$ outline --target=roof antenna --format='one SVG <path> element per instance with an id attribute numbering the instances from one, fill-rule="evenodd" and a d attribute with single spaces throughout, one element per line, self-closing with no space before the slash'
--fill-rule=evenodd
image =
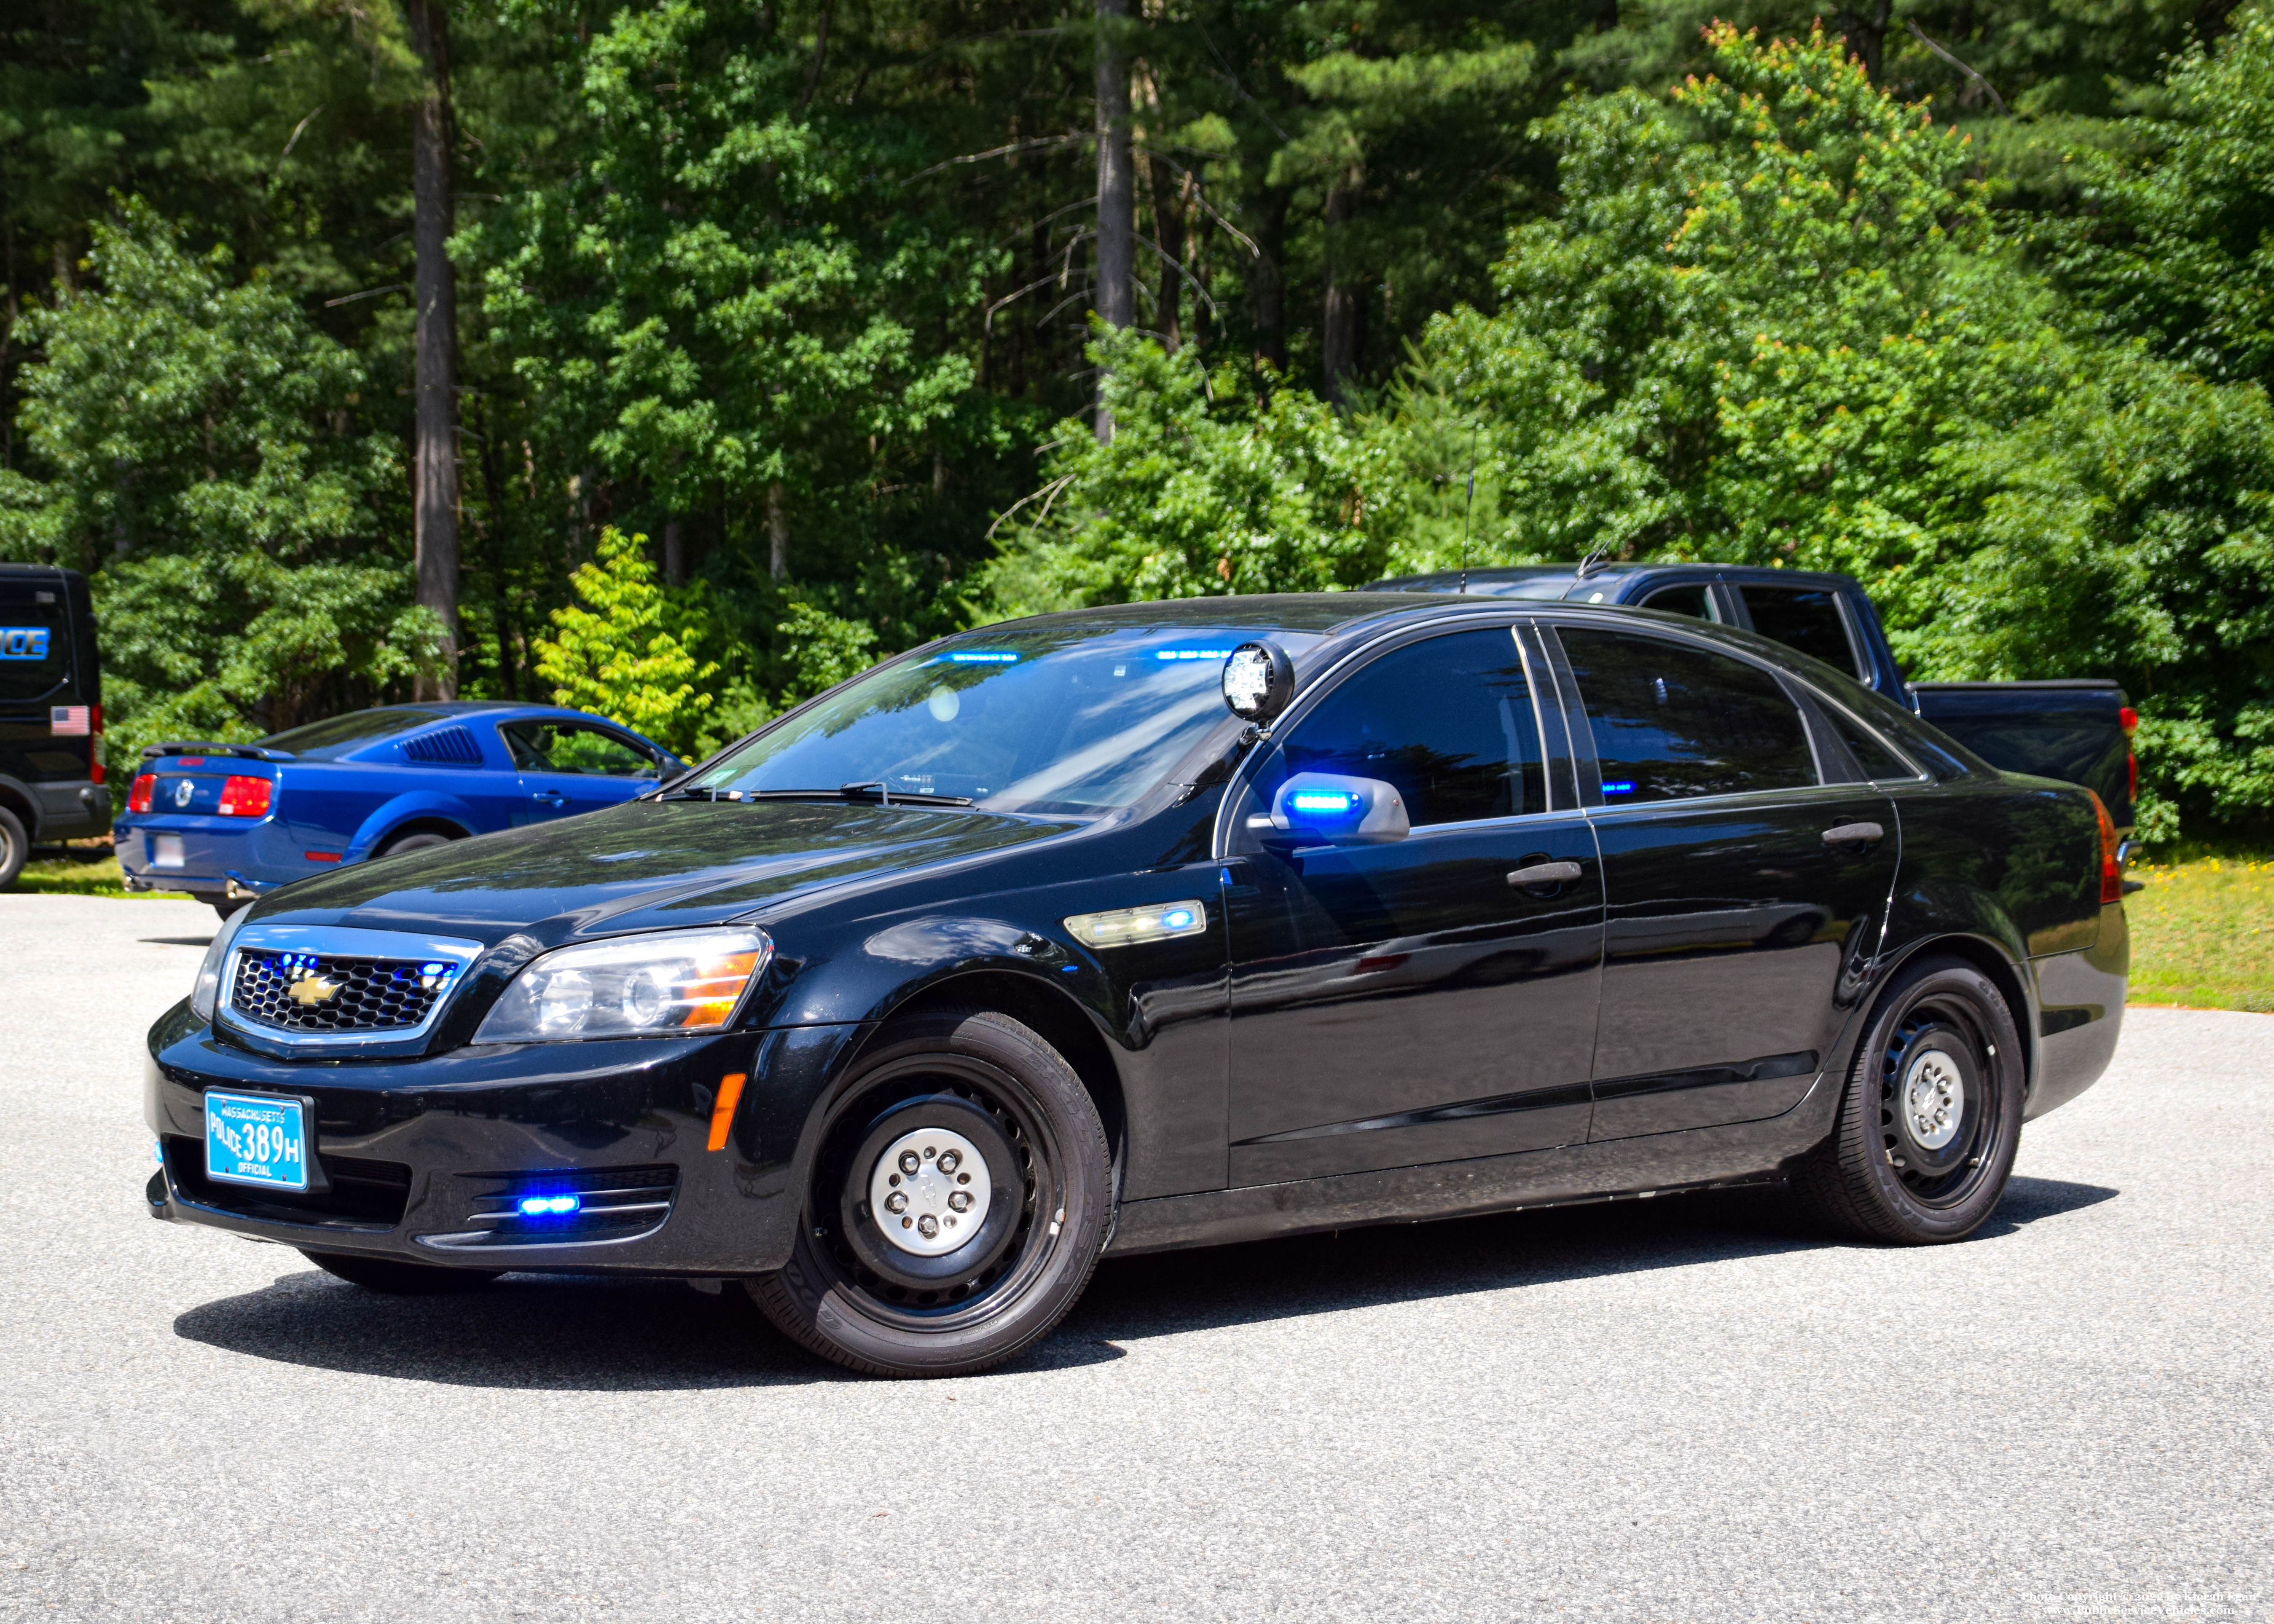
<path id="1" fill-rule="evenodd" d="M 1478 429 L 1476 422 L 1472 420 L 1471 452 L 1469 462 L 1464 513 L 1464 525 L 1460 557 L 1459 593 L 1465 595 L 1467 588 L 1467 560 L 1470 536 L 1470 517 L 1473 504 L 1476 443 Z"/>
<path id="2" fill-rule="evenodd" d="M 1575 569 L 1574 580 L 1584 580 L 1588 578 L 1600 568 L 1601 562 L 1610 551 L 1609 543 L 1600 543 L 1585 554 Z"/>

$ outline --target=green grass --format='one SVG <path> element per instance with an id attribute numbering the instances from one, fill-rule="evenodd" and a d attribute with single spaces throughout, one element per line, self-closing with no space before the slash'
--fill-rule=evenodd
<path id="1" fill-rule="evenodd" d="M 2146 887 L 2126 900 L 2132 942 L 2131 1002 L 2274 1013 L 2274 855 L 2246 850 L 2182 849 L 2167 860 L 2137 863 L 2128 873 Z"/>
<path id="2" fill-rule="evenodd" d="M 18 891 L 125 898 L 149 896 L 180 896 L 184 893 L 125 891 L 111 844 L 107 839 L 97 842 L 73 842 L 61 848 L 61 855 L 55 854 L 56 848 L 40 848 L 22 870 L 13 887 Z"/>

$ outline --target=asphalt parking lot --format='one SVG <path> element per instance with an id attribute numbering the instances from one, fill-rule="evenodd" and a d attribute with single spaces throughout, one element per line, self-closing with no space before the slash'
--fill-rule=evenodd
<path id="1" fill-rule="evenodd" d="M 2027 1130 L 2015 1182 L 1992 1226 L 1965 1245 L 1901 1252 L 1824 1242 L 1768 1193 L 1740 1193 L 1399 1229 L 1110 1263 L 1067 1324 L 1017 1367 L 969 1380 L 895 1385 L 847 1377 L 794 1350 L 733 1291 L 512 1276 L 470 1297 L 391 1300 L 332 1280 L 287 1251 L 151 1222 L 140 1211 L 151 1148 L 139 1105 L 142 1029 L 187 987 L 214 916 L 186 902 L 0 896 L 0 1617 L 276 1620 L 1447 1619 L 1885 1620 L 2274 1618 L 2274 1017 L 2135 1010 L 2112 1072 L 2083 1100 Z"/>

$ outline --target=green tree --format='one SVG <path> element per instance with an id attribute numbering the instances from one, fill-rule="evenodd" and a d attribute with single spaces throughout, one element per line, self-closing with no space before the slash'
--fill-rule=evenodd
<path id="1" fill-rule="evenodd" d="M 0 470 L 0 553 L 93 571 L 115 748 L 163 735 L 245 738 L 370 700 L 432 661 L 437 630 L 431 616 L 410 606 L 407 563 L 386 521 L 402 475 L 392 441 L 350 426 L 365 374 L 354 356 L 312 327 L 296 302 L 260 276 L 233 283 L 226 249 L 194 257 L 148 206 L 128 202 L 117 224 L 97 223 L 87 262 L 91 284 L 18 322 L 42 357 L 23 374 L 22 427 L 49 479 Z"/>
<path id="2" fill-rule="evenodd" d="M 610 527 L 602 532 L 596 561 L 584 564 L 571 575 L 570 585 L 581 604 L 564 606 L 551 615 L 555 635 L 533 642 L 538 676 L 552 684 L 554 703 L 608 717 L 684 756 L 699 756 L 714 695 L 701 686 L 720 672 L 717 663 L 700 661 L 693 650 L 706 632 L 700 606 L 677 603 L 653 580 L 655 570 L 644 553 L 647 538 Z"/>

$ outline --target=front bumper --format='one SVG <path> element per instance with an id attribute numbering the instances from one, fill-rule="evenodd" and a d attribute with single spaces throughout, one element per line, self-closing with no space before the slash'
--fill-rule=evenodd
<path id="1" fill-rule="evenodd" d="M 856 1025 L 792 1027 L 703 1037 L 463 1048 L 444 1055 L 392 1061 L 320 1062 L 272 1060 L 220 1041 L 181 1004 L 151 1031 L 144 1105 L 162 1159 L 146 1192 L 152 1215 L 314 1251 L 376 1253 L 417 1262 L 493 1269 L 697 1274 L 764 1274 L 787 1261 L 798 1222 L 804 1133 L 815 1106 L 863 1029 Z M 209 1086 L 312 1099 L 316 1159 L 328 1187 L 302 1196 L 207 1181 L 203 1173 L 203 1094 Z M 578 1218 L 555 1229 L 489 1221 L 500 1203 L 523 1190 L 606 1192 L 588 1210 L 621 1214 L 599 1224 Z M 724 1149 L 708 1150 L 712 1107 L 723 1076 L 748 1076 Z"/>

